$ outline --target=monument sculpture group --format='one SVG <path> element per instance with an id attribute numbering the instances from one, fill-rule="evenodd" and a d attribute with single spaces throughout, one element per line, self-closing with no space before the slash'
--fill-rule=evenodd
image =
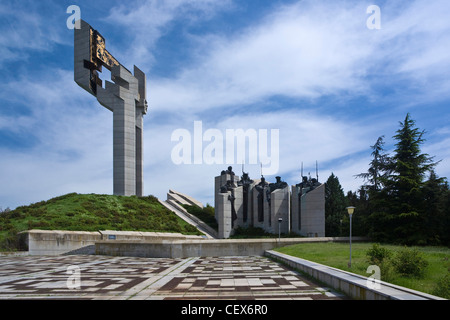
<path id="1" fill-rule="evenodd" d="M 134 75 L 117 61 L 106 49 L 106 43 L 101 34 L 84 21 L 80 19 L 80 29 L 75 28 L 74 43 L 74 81 L 85 90 L 97 98 L 98 102 L 103 106 L 113 112 L 113 165 L 114 195 L 132 195 L 143 196 L 143 117 L 147 112 L 146 89 L 146 75 L 134 65 Z M 111 78 L 113 82 L 105 81 L 104 87 L 99 75 L 104 67 L 111 71 Z"/>
<path id="2" fill-rule="evenodd" d="M 220 176 L 215 177 L 215 215 L 219 228 L 218 232 L 219 238 L 229 238 L 237 227 L 247 228 L 252 227 L 260 228 L 269 233 L 283 233 L 287 234 L 292 232 L 303 236 L 314 237 L 320 237 L 325 236 L 325 185 L 320 183 L 314 178 L 302 177 L 302 182 L 292 186 L 281 180 L 281 177 L 276 177 L 276 182 L 272 183 L 267 182 L 263 176 L 258 180 L 252 180 L 245 171 L 240 178 L 233 173 L 232 166 L 221 172 Z"/>

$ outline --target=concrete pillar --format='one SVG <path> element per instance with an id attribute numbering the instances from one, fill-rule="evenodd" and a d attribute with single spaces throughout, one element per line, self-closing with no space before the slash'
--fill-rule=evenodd
<path id="1" fill-rule="evenodd" d="M 286 234 L 290 232 L 290 196 L 290 191 L 288 186 L 282 189 L 278 189 L 274 190 L 271 194 L 271 227 L 272 233 L 277 234 L 279 230 L 277 229 L 280 227 L 281 232 Z M 278 218 L 282 218 L 282 222 L 280 226 L 279 226 Z"/>
<path id="2" fill-rule="evenodd" d="M 244 187 L 240 186 L 234 189 L 234 191 L 235 201 L 234 201 L 237 218 L 234 222 L 233 230 L 239 227 L 244 227 L 243 216 L 243 188 Z"/>
<path id="3" fill-rule="evenodd" d="M 139 99 L 136 104 L 135 114 L 136 120 L 136 140 L 136 154 L 136 196 L 144 196 L 143 177 L 144 164 L 143 153 L 143 141 L 144 123 L 143 118 L 147 111 L 146 92 L 146 75 L 138 68 L 134 65 L 134 75 L 138 81 L 138 95 Z"/>
<path id="4" fill-rule="evenodd" d="M 302 225 L 301 234 L 306 236 L 319 237 L 324 237 L 325 235 L 325 185 L 321 184 L 320 186 L 302 196 Z"/>
<path id="5" fill-rule="evenodd" d="M 105 81 L 104 88 L 98 74 L 106 64 L 104 59 L 96 56 L 93 34 L 97 32 L 84 21 L 80 20 L 81 29 L 75 29 L 74 42 L 74 80 L 81 87 L 96 97 L 101 105 L 113 112 L 113 194 L 118 195 L 132 195 L 143 196 L 143 116 L 147 113 L 146 90 L 146 75 L 136 67 L 134 67 L 134 75 L 120 64 L 109 65 L 105 66 L 111 70 L 111 78 L 113 82 Z"/>
<path id="6" fill-rule="evenodd" d="M 228 199 L 230 193 L 220 193 L 217 198 L 217 202 L 218 220 L 217 218 L 218 226 L 218 237 L 221 239 L 225 239 L 229 238 L 232 229 L 231 226 L 231 203 Z"/>
<path id="7" fill-rule="evenodd" d="M 74 38 L 74 79 L 77 84 L 85 90 L 91 94 L 95 96 L 95 89 L 91 85 L 91 73 L 94 72 L 87 68 L 85 68 L 85 61 L 90 61 L 91 59 L 90 27 L 85 21 L 81 20 L 80 23 L 81 29 L 75 29 Z"/>
<path id="8" fill-rule="evenodd" d="M 105 89 L 97 87 L 97 99 L 102 105 L 106 105 L 113 110 L 113 160 L 114 194 L 127 196 L 136 195 L 136 188 L 137 184 L 136 173 L 137 166 L 136 159 L 137 132 L 136 127 L 136 103 L 139 99 L 138 88 L 138 80 L 123 66 L 119 65 L 112 68 L 111 73 L 111 78 L 115 83 L 105 81 Z M 143 140 L 140 139 L 140 147 Z"/>
<path id="9" fill-rule="evenodd" d="M 229 180 L 233 180 L 235 188 L 236 186 L 237 188 L 237 183 L 239 180 L 239 176 L 238 178 L 235 174 L 234 179 L 232 179 L 232 175 L 228 173 L 226 173 L 215 177 L 214 188 L 215 201 L 214 206 L 216 209 L 218 206 L 218 195 L 220 194 L 221 188 L 222 186 L 226 185 L 227 181 Z M 218 210 L 215 210 L 215 215 L 216 221 L 218 218 Z"/>
<path id="10" fill-rule="evenodd" d="M 300 217 L 301 213 L 300 210 L 299 189 L 299 188 L 295 186 L 291 186 L 291 228 L 292 232 L 299 234 L 300 234 L 300 227 L 301 229 L 300 221 L 301 223 Z"/>
<path id="11" fill-rule="evenodd" d="M 262 207 L 264 211 L 263 216 L 263 221 L 259 221 L 259 209 L 261 204 L 258 196 L 259 192 L 256 187 L 261 181 L 257 179 L 254 183 L 254 186 L 252 190 L 252 199 L 253 197 L 252 204 L 253 202 L 252 210 L 253 222 L 253 226 L 257 228 L 261 228 L 269 232 L 269 223 L 268 219 L 270 218 L 270 213 L 266 190 L 268 190 L 268 183 L 262 194 Z"/>

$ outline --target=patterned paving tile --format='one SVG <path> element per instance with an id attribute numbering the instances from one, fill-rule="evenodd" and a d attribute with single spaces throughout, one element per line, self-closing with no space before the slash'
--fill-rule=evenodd
<path id="1" fill-rule="evenodd" d="M 318 286 L 304 279 L 294 272 L 268 259 L 261 257 L 224 257 L 220 258 L 199 258 L 193 263 L 156 292 L 155 296 L 160 295 L 168 299 L 203 299 L 207 298 L 220 299 L 269 299 L 273 298 L 282 299 L 341 299 L 341 296 L 326 289 L 318 290 Z"/>
<path id="2" fill-rule="evenodd" d="M 42 257 L 26 256 L 24 257 L 0 257 L 0 299 L 40 298 L 77 299 L 242 299 L 250 300 L 257 299 L 340 299 L 345 298 L 329 290 L 316 285 L 306 280 L 294 272 L 275 262 L 263 257 L 230 257 L 175 259 L 156 259 L 125 257 L 85 256 L 68 256 Z M 78 275 L 79 287 L 73 289 L 74 280 Z M 78 269 L 78 274 L 73 272 L 71 268 Z"/>
<path id="3" fill-rule="evenodd" d="M 115 295 L 134 287 L 152 276 L 159 274 L 182 260 L 166 259 L 153 259 L 125 258 L 117 258 L 93 256 L 65 256 L 61 257 L 27 257 L 7 258 L 15 260 L 13 264 L 5 258 L 0 258 L 0 299 L 17 295 L 36 296 L 67 295 L 75 297 L 90 296 Z M 67 268 L 71 266 L 79 267 L 80 289 L 72 289 L 67 283 L 73 275 Z"/>

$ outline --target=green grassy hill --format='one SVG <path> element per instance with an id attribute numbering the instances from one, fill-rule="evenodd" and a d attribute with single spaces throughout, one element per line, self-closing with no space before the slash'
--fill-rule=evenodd
<path id="1" fill-rule="evenodd" d="M 201 234 L 196 228 L 188 224 L 158 202 L 157 198 L 150 196 L 146 197 L 85 194 L 70 193 L 59 197 L 25 206 L 21 206 L 12 211 L 0 213 L 0 250 L 14 249 L 16 245 L 15 240 L 17 232 L 33 229 L 52 230 L 89 231 L 108 230 L 161 232 L 175 232 L 185 234 Z"/>

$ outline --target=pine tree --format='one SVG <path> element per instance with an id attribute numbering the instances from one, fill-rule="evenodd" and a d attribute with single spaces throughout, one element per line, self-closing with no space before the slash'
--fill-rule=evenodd
<path id="1" fill-rule="evenodd" d="M 408 244 L 416 243 L 421 243 L 424 239 L 425 235 L 422 227 L 425 222 L 423 191 L 425 174 L 433 169 L 436 164 L 428 154 L 422 154 L 420 147 L 424 142 L 423 136 L 426 131 L 421 131 L 415 127 L 415 121 L 411 119 L 409 112 L 403 123 L 400 121 L 400 128 L 397 133 L 393 138 L 398 141 L 396 145 L 395 154 L 389 164 L 390 173 L 389 178 L 385 180 L 384 194 L 389 202 L 388 217 L 389 222 L 388 227 L 392 237 L 398 241 Z"/>
<path id="2" fill-rule="evenodd" d="M 389 234 L 387 226 L 389 223 L 385 191 L 384 186 L 389 176 L 391 168 L 390 164 L 391 160 L 389 156 L 384 150 L 384 136 L 380 136 L 374 145 L 370 147 L 372 150 L 372 161 L 370 162 L 368 171 L 357 175 L 354 177 L 363 179 L 366 183 L 359 189 L 360 197 L 358 205 L 352 204 L 357 207 L 361 217 L 361 230 L 363 235 L 368 235 L 375 240 L 380 240 L 384 241 L 389 238 Z"/>
<path id="3" fill-rule="evenodd" d="M 439 178 L 432 169 L 428 180 L 425 183 L 423 189 L 424 206 L 423 210 L 425 223 L 422 226 L 425 238 L 423 239 L 428 244 L 440 244 L 445 243 L 449 232 L 448 220 L 447 202 L 447 195 L 449 192 L 449 188 L 445 178 Z"/>
<path id="4" fill-rule="evenodd" d="M 369 182 L 362 187 L 370 192 L 371 191 L 378 191 L 383 188 L 383 182 L 386 178 L 388 173 L 390 160 L 387 154 L 384 153 L 384 136 L 380 136 L 375 143 L 371 148 L 373 150 L 371 154 L 373 158 L 369 165 L 368 172 L 359 174 L 354 177 L 365 179 L 364 180 Z"/>
<path id="5" fill-rule="evenodd" d="M 362 223 L 368 225 L 368 234 L 373 240 L 381 242 L 392 242 L 408 244 L 448 244 L 450 240 L 450 190 L 445 178 L 438 178 L 433 169 L 440 162 L 433 162 L 433 157 L 421 152 L 421 145 L 426 141 L 423 137 L 425 132 L 418 129 L 408 113 L 393 138 L 397 141 L 393 157 L 385 154 L 383 148 L 384 143 L 383 136 L 379 137 L 375 145 L 371 146 L 373 159 L 367 172 L 355 176 L 363 179 L 368 182 L 360 188 L 368 193 L 358 199 L 360 210 L 365 213 Z M 357 201 L 353 194 L 353 202 Z M 368 198 L 367 202 L 360 201 Z M 425 179 L 429 173 L 429 180 Z"/>
<path id="6" fill-rule="evenodd" d="M 443 196 L 443 220 L 441 221 L 442 227 L 442 233 L 440 237 L 442 244 L 449 246 L 450 246 L 450 190 L 448 184 L 447 185 L 447 190 Z"/>
<path id="7" fill-rule="evenodd" d="M 332 173 L 325 184 L 325 230 L 326 236 L 332 237 L 341 235 L 341 221 L 344 219 L 345 209 L 347 205 L 346 199 L 341 185 L 337 176 Z"/>

